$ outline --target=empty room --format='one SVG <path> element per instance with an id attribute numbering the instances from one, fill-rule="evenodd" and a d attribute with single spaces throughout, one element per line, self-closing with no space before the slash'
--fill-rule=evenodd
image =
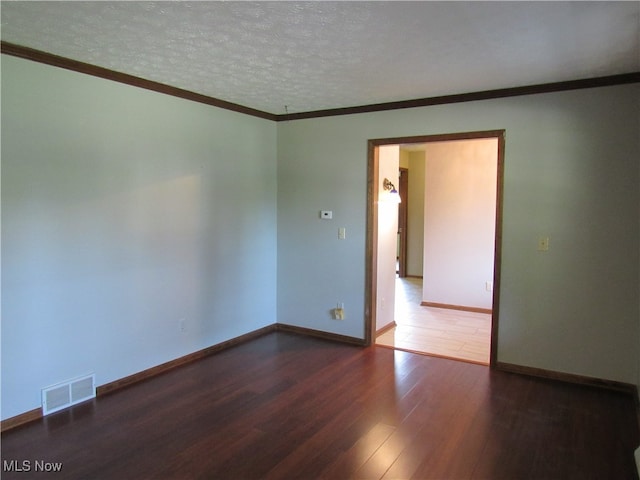
<path id="1" fill-rule="evenodd" d="M 56 478 L 385 479 L 497 479 L 638 478 L 640 351 L 640 6 L 639 2 L 1 2 L 1 360 L 2 478 Z M 470 260 L 460 254 L 444 272 L 482 294 L 491 318 L 488 360 L 474 363 L 376 346 L 376 333 L 394 321 L 395 254 L 386 256 L 385 228 L 396 238 L 397 226 L 385 214 L 399 206 L 388 200 L 399 180 L 384 172 L 380 152 L 386 147 L 462 138 L 495 139 L 497 154 L 489 272 L 471 279 Z M 436 211 L 449 224 L 456 212 L 444 203 Z M 436 297 L 424 301 L 467 306 L 466 300 Z M 473 232 L 447 240 L 480 244 Z M 431 191 L 441 185 L 434 177 L 424 178 Z"/>

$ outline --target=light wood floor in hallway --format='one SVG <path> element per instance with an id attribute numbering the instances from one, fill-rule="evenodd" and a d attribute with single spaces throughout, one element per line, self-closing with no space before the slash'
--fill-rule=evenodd
<path id="1" fill-rule="evenodd" d="M 422 290 L 422 278 L 396 278 L 395 318 L 397 326 L 377 337 L 375 344 L 412 352 L 462 360 L 469 362 L 488 365 L 490 350 L 491 315 L 479 313 L 421 306 Z"/>

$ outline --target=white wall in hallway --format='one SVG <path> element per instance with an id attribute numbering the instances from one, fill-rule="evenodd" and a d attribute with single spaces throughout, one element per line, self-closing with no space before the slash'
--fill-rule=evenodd
<path id="1" fill-rule="evenodd" d="M 492 292 L 486 288 L 486 284 L 493 281 L 495 233 L 498 142 L 496 138 L 425 143 L 424 241 L 423 302 L 486 309 L 492 309 Z"/>
<path id="2" fill-rule="evenodd" d="M 392 182 L 397 190 L 399 183 L 399 145 L 384 145 L 379 147 L 379 184 L 380 194 L 378 200 L 378 253 L 377 258 L 376 331 L 394 322 L 395 300 L 396 259 L 398 240 L 398 204 L 389 199 L 389 193 L 384 191 L 382 185 L 385 178 Z"/>

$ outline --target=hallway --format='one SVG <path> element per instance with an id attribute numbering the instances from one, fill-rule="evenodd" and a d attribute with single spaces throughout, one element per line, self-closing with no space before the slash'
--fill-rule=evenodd
<path id="1" fill-rule="evenodd" d="M 397 325 L 376 338 L 376 345 L 430 355 L 461 360 L 473 363 L 488 365 L 489 361 L 491 328 L 491 315 L 487 314 L 421 306 L 422 290 L 422 278 L 396 278 L 395 320 Z"/>

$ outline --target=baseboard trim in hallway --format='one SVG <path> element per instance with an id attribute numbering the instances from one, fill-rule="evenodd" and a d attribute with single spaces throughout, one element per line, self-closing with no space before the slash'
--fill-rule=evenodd
<path id="1" fill-rule="evenodd" d="M 440 303 L 422 301 L 420 306 L 425 306 L 430 307 L 447 309 L 464 311 L 477 313 L 492 314 L 492 309 L 468 306 L 456 305 Z"/>
<path id="2" fill-rule="evenodd" d="M 397 323 L 394 321 L 392 321 L 392 322 L 385 326 L 381 328 L 376 331 L 376 338 L 388 331 L 396 327 L 397 327 Z"/>

